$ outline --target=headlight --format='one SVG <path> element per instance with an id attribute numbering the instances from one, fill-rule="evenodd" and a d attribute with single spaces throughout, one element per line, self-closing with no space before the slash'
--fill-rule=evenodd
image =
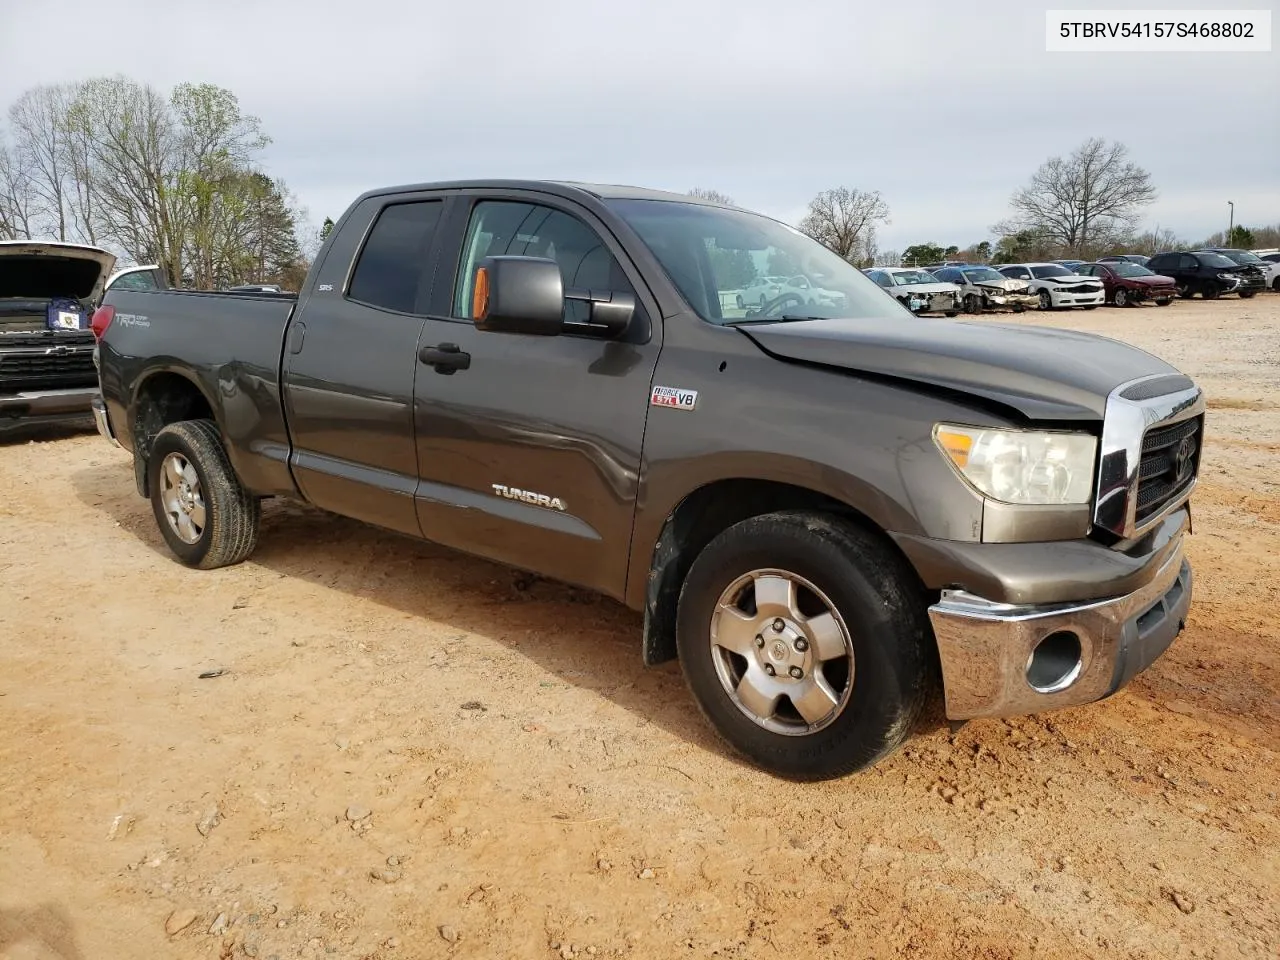
<path id="1" fill-rule="evenodd" d="M 1058 293 L 1066 292 L 1066 287 L 1053 287 L 1051 291 Z"/>
<path id="2" fill-rule="evenodd" d="M 1087 504 L 1091 498 L 1097 441 L 1093 436 L 1081 433 L 988 429 L 938 423 L 934 430 L 934 441 L 943 454 L 964 478 L 984 495 L 1003 502 L 1018 504 Z"/>

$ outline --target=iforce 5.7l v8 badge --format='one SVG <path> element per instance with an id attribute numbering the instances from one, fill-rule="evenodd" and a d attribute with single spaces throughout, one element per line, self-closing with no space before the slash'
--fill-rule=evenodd
<path id="1" fill-rule="evenodd" d="M 698 395 L 697 390 L 692 390 L 662 386 L 654 386 L 651 395 L 651 405 L 656 406 L 673 408 L 686 411 L 695 409 Z"/>

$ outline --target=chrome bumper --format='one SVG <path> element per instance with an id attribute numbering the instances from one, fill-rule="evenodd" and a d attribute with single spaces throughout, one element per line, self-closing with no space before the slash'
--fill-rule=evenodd
<path id="1" fill-rule="evenodd" d="M 100 396 L 95 396 L 91 402 L 91 406 L 94 419 L 99 434 L 117 447 L 121 446 L 114 434 L 110 421 L 105 403 Z"/>
<path id="2" fill-rule="evenodd" d="M 1128 595 L 1099 601 L 1034 605 L 999 604 L 961 591 L 943 591 L 940 601 L 929 609 L 941 659 L 947 714 L 950 719 L 1014 716 L 1092 702 L 1110 696 L 1156 660 L 1183 630 L 1192 595 L 1192 573 L 1180 541 L 1148 583 Z"/>

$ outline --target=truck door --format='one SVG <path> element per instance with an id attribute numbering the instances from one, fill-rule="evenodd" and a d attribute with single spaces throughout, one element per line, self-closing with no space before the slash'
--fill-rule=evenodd
<path id="1" fill-rule="evenodd" d="M 416 354 L 428 301 L 444 200 L 409 194 L 369 198 L 341 225 L 319 269 L 311 293 L 286 337 L 284 364 L 284 397 L 292 443 L 291 464 L 296 482 L 308 500 L 325 509 L 405 533 L 420 535 L 413 495 L 418 480 L 413 411 L 414 379 L 420 374 Z"/>
<path id="2" fill-rule="evenodd" d="M 423 329 L 420 364 L 415 387 L 419 482 L 416 501 L 424 537 L 613 595 L 623 595 L 650 387 L 662 339 L 657 310 L 633 265 L 611 235 L 589 212 L 543 194 L 492 194 L 457 198 L 448 247 L 443 251 L 430 315 Z M 550 337 L 479 332 L 468 318 L 475 265 L 485 256 L 501 254 L 549 257 L 560 265 L 564 286 L 635 293 L 638 306 L 630 331 L 615 341 L 581 333 Z M 576 320 L 587 305 L 570 301 L 566 308 Z M 466 355 L 465 368 L 447 358 L 454 353 Z"/>

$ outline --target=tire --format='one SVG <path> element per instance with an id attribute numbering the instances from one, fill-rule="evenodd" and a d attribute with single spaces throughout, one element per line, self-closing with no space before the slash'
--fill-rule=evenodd
<path id="1" fill-rule="evenodd" d="M 953 318 L 958 315 L 958 311 L 947 311 L 944 315 L 948 318 Z"/>
<path id="2" fill-rule="evenodd" d="M 1217 299 L 1220 295 L 1220 291 L 1216 283 L 1208 282 L 1201 285 L 1200 292 L 1203 299 L 1208 300 Z"/>
<path id="3" fill-rule="evenodd" d="M 1249 299 L 1256 295 L 1258 291 L 1254 290 L 1249 290 L 1245 291 L 1240 291 L 1239 296 L 1243 299 Z"/>
<path id="4" fill-rule="evenodd" d="M 718 734 L 732 747 L 760 767 L 783 777 L 804 780 L 831 779 L 867 767 L 896 749 L 908 738 L 932 691 L 936 660 L 925 598 L 906 562 L 876 535 L 828 516 L 797 511 L 776 513 L 745 520 L 720 533 L 697 557 L 680 592 L 676 642 L 684 676 L 701 710 Z M 786 603 L 762 611 L 754 605 L 754 584 L 764 582 Z M 805 716 L 785 692 L 770 703 L 768 691 L 818 691 Z M 721 605 L 746 596 L 745 606 L 734 613 Z M 713 635 L 746 652 L 740 655 L 712 642 Z M 828 630 L 813 629 L 825 608 Z M 819 657 L 820 646 L 841 656 Z M 773 630 L 781 619 L 784 632 Z"/>
<path id="5" fill-rule="evenodd" d="M 1039 293 L 1039 300 L 1040 302 L 1039 309 L 1043 311 L 1049 311 L 1053 309 L 1051 296 L 1047 290 L 1041 290 Z"/>
<path id="6" fill-rule="evenodd" d="M 1277 276 L 1273 281 L 1271 289 L 1276 292 L 1280 294 L 1280 276 Z"/>
<path id="7" fill-rule="evenodd" d="M 1176 286 L 1177 294 L 1180 298 L 1188 299 L 1192 297 L 1194 292 L 1188 284 L 1179 284 Z"/>
<path id="8" fill-rule="evenodd" d="M 1091 304 L 1089 305 L 1084 305 L 1083 308 L 1085 310 L 1094 310 L 1098 308 L 1099 304 Z"/>
<path id="9" fill-rule="evenodd" d="M 179 561 L 191 567 L 210 569 L 241 563 L 252 553 L 256 545 L 260 516 L 260 501 L 243 488 L 230 464 L 215 423 L 208 420 L 192 420 L 169 424 L 155 437 L 148 463 L 148 479 L 153 511 L 162 536 Z"/>
<path id="10" fill-rule="evenodd" d="M 1172 301 L 1168 299 L 1162 299 L 1160 300 L 1156 300 L 1155 302 L 1158 307 L 1167 307 Z"/>
<path id="11" fill-rule="evenodd" d="M 982 300 L 975 294 L 969 294 L 964 297 L 964 312 L 968 314 L 982 314 Z"/>
<path id="12" fill-rule="evenodd" d="M 1114 306 L 1122 308 L 1133 304 L 1129 297 L 1127 291 L 1123 288 L 1117 287 L 1114 293 L 1113 298 Z"/>

